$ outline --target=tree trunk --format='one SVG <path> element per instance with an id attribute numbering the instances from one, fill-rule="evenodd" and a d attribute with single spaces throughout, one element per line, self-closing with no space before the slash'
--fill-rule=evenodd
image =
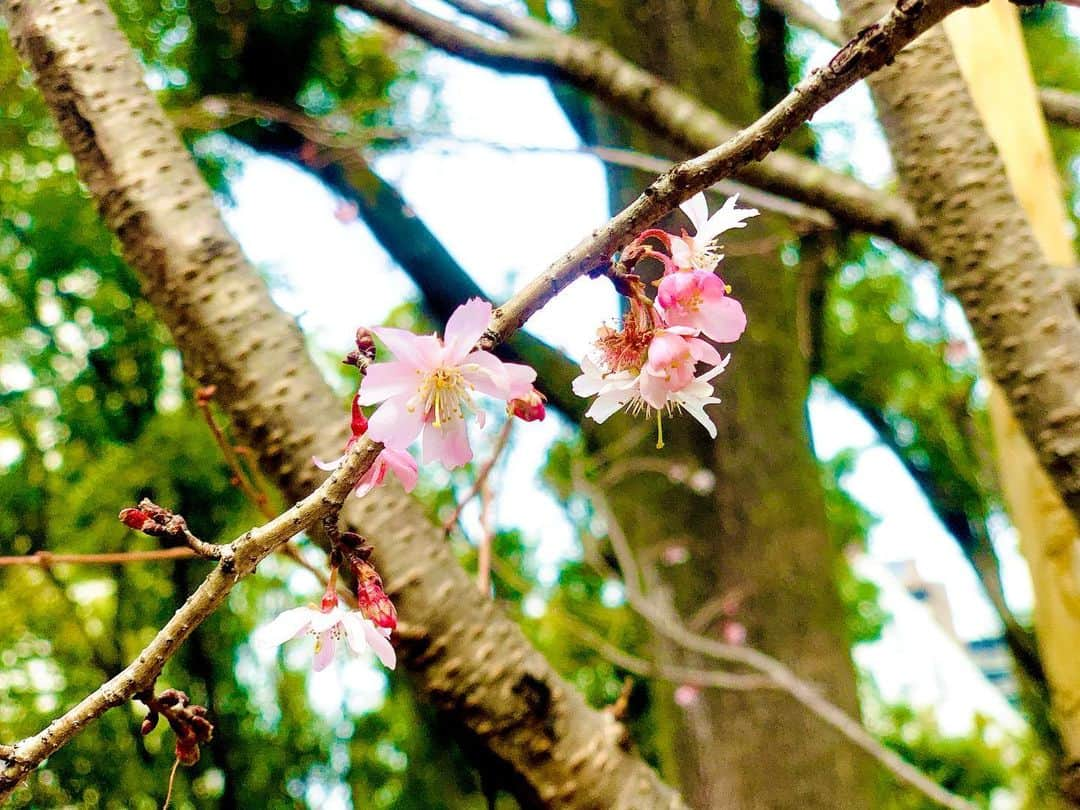
<path id="1" fill-rule="evenodd" d="M 730 597 L 739 604 L 734 620 L 747 628 L 747 642 L 781 659 L 854 716 L 858 711 L 854 672 L 834 578 L 837 553 L 829 540 L 818 468 L 811 452 L 804 407 L 810 374 L 795 325 L 799 320 L 799 275 L 783 267 L 771 238 L 790 236 L 781 223 L 760 218 L 727 240 L 731 253 L 752 252 L 727 259 L 722 273 L 748 312 L 749 326 L 716 390 L 725 402 L 712 410 L 720 432 L 715 445 L 691 420 L 668 420 L 665 430 L 666 449 L 657 452 L 651 437 L 633 451 L 638 458 L 704 469 L 715 475 L 716 487 L 705 497 L 652 471 L 624 476 L 609 488 L 608 496 L 643 565 L 655 578 L 654 592 L 670 592 L 673 605 L 686 619 L 702 607 Z M 697 808 L 871 807 L 873 771 L 865 758 L 790 699 L 766 692 L 709 692 L 679 708 L 666 695 L 658 724 L 665 730 L 660 748 L 666 773 L 677 774 L 684 796 Z M 610 0 L 577 4 L 577 17 L 585 34 L 607 42 L 738 123 L 754 119 L 760 104 L 753 58 L 738 25 L 744 20 L 734 3 L 702 5 L 688 0 L 655 0 L 645 3 Z M 612 145 L 671 153 L 673 148 L 623 121 L 595 120 L 592 132 Z M 641 184 L 622 172 L 611 174 L 616 205 L 637 193 Z M 684 565 L 662 565 L 666 547 L 685 546 L 691 557 Z M 657 655 L 680 656 L 657 640 Z M 634 459 L 621 458 L 624 469 L 634 469 Z"/>
<path id="2" fill-rule="evenodd" d="M 0 6 L 17 49 L 26 59 L 106 223 L 118 234 L 126 257 L 142 280 L 144 291 L 170 329 L 191 374 L 202 384 L 214 384 L 243 441 L 259 452 L 261 465 L 291 500 L 309 492 L 321 476 L 310 463 L 312 455 L 327 457 L 342 448 L 348 435 L 344 408 L 318 373 L 292 320 L 275 307 L 263 282 L 224 227 L 206 185 L 142 78 L 141 68 L 104 0 L 55 0 L 46 4 L 13 0 Z M 511 620 L 482 595 L 451 555 L 440 530 L 428 524 L 419 506 L 397 489 L 384 488 L 348 503 L 343 517 L 373 540 L 379 568 L 402 616 L 398 649 L 418 688 L 474 744 L 490 751 L 509 787 L 524 805 L 569 808 L 679 808 L 685 805 L 622 741 L 622 730 L 610 713 L 594 711 L 548 665 Z"/>
<path id="3" fill-rule="evenodd" d="M 1073 376 L 1080 367 L 1074 348 L 1080 345 L 1080 321 L 1066 297 L 1062 275 L 1051 269 L 1015 194 L 1026 186 L 1018 164 L 1013 183 L 982 122 L 943 29 L 932 29 L 898 56 L 895 65 L 869 78 L 905 193 L 922 219 L 928 248 L 938 263 L 947 286 L 957 295 L 983 349 L 990 369 L 1028 433 L 1036 438 L 1043 466 L 1054 476 L 1075 515 L 1080 482 L 1073 480 L 1068 459 L 1080 449 L 1070 434 L 1080 422 Z M 1075 628 L 1075 606 L 1067 604 L 1074 577 L 1065 570 L 1075 544 L 1075 526 L 1039 485 L 1041 471 L 1029 469 L 1030 449 L 1019 444 L 1020 430 L 1009 427 L 1008 409 L 1001 402 L 993 410 L 1007 496 L 1022 533 L 1036 588 L 1041 650 L 1066 751 L 1073 770 L 1080 755 L 1080 701 L 1071 685 L 1075 683 L 1075 635 L 1067 634 L 1063 651 L 1046 646 L 1046 632 L 1055 637 L 1068 624 Z M 884 9 L 877 0 L 840 0 L 847 31 L 854 31 Z M 1014 83 L 1011 90 L 981 88 L 980 93 L 992 93 L 994 103 L 984 102 L 987 113 L 1005 97 L 1022 104 L 1023 87 Z M 1010 137 L 995 114 L 997 136 L 1006 148 Z M 1036 109 L 1012 109 L 1011 116 L 1037 115 Z M 1071 408 L 1053 400 L 1053 395 L 1074 401 Z M 987 47 L 999 60 L 1011 52 Z M 1025 139 L 1023 151 L 1038 147 Z M 1014 75 L 1027 67 L 1014 64 Z"/>
<path id="4" fill-rule="evenodd" d="M 961 11 L 947 20 L 944 28 L 978 111 L 1003 160 L 1012 189 L 1031 226 L 1032 232 L 1049 261 L 1062 268 L 1076 265 L 1062 191 L 1023 40 L 1017 10 L 1005 0 L 994 0 L 982 8 Z M 1064 767 L 1075 772 L 1080 753 L 1080 669 L 1076 666 L 1080 632 L 1080 590 L 1075 579 L 1073 562 L 1080 530 L 1057 493 L 1016 422 L 1001 390 L 993 385 L 990 397 L 990 411 L 995 440 L 1000 480 L 1010 515 L 1020 535 L 1021 549 L 1029 564 L 1036 598 L 1035 619 L 1040 652 L 1050 681 L 1055 721 L 1069 758 Z M 1077 783 L 1065 788 L 1075 802 L 1080 803 L 1080 774 L 1073 774 Z"/>

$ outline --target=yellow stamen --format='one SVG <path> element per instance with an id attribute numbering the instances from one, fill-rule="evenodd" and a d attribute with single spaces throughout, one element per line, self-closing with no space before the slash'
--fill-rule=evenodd
<path id="1" fill-rule="evenodd" d="M 662 414 L 660 410 L 657 410 L 656 414 L 658 431 L 658 437 L 656 445 L 656 449 L 663 449 L 664 447 L 662 424 Z"/>

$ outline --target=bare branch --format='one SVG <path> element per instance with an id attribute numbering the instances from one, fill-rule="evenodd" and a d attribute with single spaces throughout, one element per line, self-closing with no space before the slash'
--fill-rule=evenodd
<path id="1" fill-rule="evenodd" d="M 41 551 L 28 555 L 0 556 L 0 566 L 31 565 L 47 568 L 57 565 L 70 564 L 109 565 L 166 560 L 187 559 L 199 556 L 193 549 L 186 547 L 140 551 L 78 554 Z"/>
<path id="2" fill-rule="evenodd" d="M 1080 94 L 1053 88 L 1042 88 L 1039 93 L 1044 113 L 1048 121 L 1067 126 L 1080 128 Z"/>
<path id="3" fill-rule="evenodd" d="M 803 0 L 766 0 L 767 4 L 785 16 L 790 24 L 814 32 L 830 43 L 839 44 L 844 38 L 839 21 L 827 18 Z"/>
<path id="4" fill-rule="evenodd" d="M 477 35 L 442 18 L 421 11 L 404 0 L 347 0 L 346 4 L 425 40 L 429 44 L 465 59 L 506 72 L 539 75 L 571 84 L 592 94 L 690 153 L 702 152 L 736 136 L 738 129 L 689 95 L 633 64 L 602 43 L 567 34 L 533 19 L 517 18 L 506 11 L 489 9 L 486 3 L 457 2 L 458 9 L 485 8 L 474 15 L 486 22 L 498 21 L 497 25 L 511 36 L 497 40 Z M 755 156 L 757 162 L 740 165 L 734 176 L 746 183 L 828 212 L 847 227 L 879 234 L 922 256 L 921 237 L 912 211 L 905 201 L 823 167 L 813 161 L 782 151 L 769 154 L 773 147 Z"/>

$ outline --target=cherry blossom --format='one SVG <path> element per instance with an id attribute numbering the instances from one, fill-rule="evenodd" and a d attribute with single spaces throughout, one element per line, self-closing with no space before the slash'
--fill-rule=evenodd
<path id="1" fill-rule="evenodd" d="M 370 419 L 368 435 L 393 450 L 403 451 L 421 435 L 423 462 L 439 461 L 450 470 L 463 465 L 473 458 L 466 427 L 466 418 L 473 413 L 482 424 L 484 414 L 473 405 L 473 394 L 477 392 L 506 401 L 528 396 L 536 376 L 535 370 L 523 365 L 503 362 L 488 351 L 473 348 L 486 329 L 492 314 L 491 304 L 480 299 L 472 299 L 456 309 L 448 321 L 443 341 L 434 335 L 416 335 L 405 330 L 384 327 L 373 330 L 392 352 L 396 360 L 370 365 L 360 388 L 357 401 L 363 405 L 381 404 Z"/>
<path id="2" fill-rule="evenodd" d="M 695 328 L 708 337 L 718 342 L 727 343 L 735 342 L 745 330 L 747 319 L 740 302 L 728 295 L 729 289 L 722 279 L 710 271 L 698 270 L 678 270 L 664 276 L 658 284 L 657 303 L 669 324 Z"/>
<path id="3" fill-rule="evenodd" d="M 745 220 L 760 213 L 755 209 L 737 209 L 738 194 L 728 198 L 720 209 L 710 216 L 704 194 L 700 192 L 679 206 L 693 224 L 695 232 L 692 236 L 683 231 L 682 236 L 669 236 L 670 257 L 679 268 L 686 270 L 700 270 L 712 273 L 724 255 L 715 251 L 714 242 L 719 235 L 729 230 L 746 226 Z"/>
<path id="4" fill-rule="evenodd" d="M 354 487 L 355 495 L 361 497 L 383 483 L 387 472 L 393 472 L 407 493 L 415 488 L 418 478 L 418 466 L 416 460 L 407 452 L 384 447 L 368 469 L 359 478 Z M 313 457 L 314 464 L 322 470 L 331 471 L 338 468 L 352 447 L 367 431 L 368 423 L 359 405 L 358 396 L 354 396 L 352 407 L 351 429 L 352 434 L 346 445 L 344 455 L 328 462 Z"/>
<path id="5" fill-rule="evenodd" d="M 311 668 L 317 672 L 326 668 L 334 658 L 338 641 L 345 640 L 349 649 L 357 655 L 370 648 L 387 668 L 393 669 L 396 664 L 396 654 L 388 639 L 391 629 L 378 627 L 358 611 L 345 611 L 339 605 L 336 595 L 329 592 L 323 597 L 321 606 L 311 605 L 286 610 L 255 632 L 252 640 L 255 645 L 263 648 L 276 647 L 286 642 L 308 634 L 315 635 L 315 654 Z"/>

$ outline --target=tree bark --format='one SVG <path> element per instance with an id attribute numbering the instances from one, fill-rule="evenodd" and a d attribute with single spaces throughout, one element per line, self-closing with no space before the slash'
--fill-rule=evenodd
<path id="1" fill-rule="evenodd" d="M 730 595 L 744 594 L 734 619 L 747 628 L 747 643 L 781 659 L 853 715 L 859 714 L 853 671 L 835 579 L 836 552 L 828 538 L 819 473 L 810 449 L 804 409 L 810 374 L 797 335 L 799 280 L 795 272 L 785 271 L 775 249 L 727 260 L 721 272 L 749 313 L 748 333 L 733 347 L 730 371 L 718 379 L 718 394 L 725 401 L 713 411 L 720 433 L 715 445 L 690 420 L 669 420 L 665 427 L 666 449 L 657 452 L 652 436 L 632 451 L 637 459 L 705 469 L 716 476 L 716 488 L 704 497 L 651 471 L 629 475 L 609 485 L 607 496 L 644 567 L 652 572 L 654 594 L 669 594 L 673 607 L 686 618 L 706 604 Z M 788 698 L 768 693 L 702 692 L 686 708 L 674 705 L 669 692 L 657 711 L 664 772 L 676 774 L 684 796 L 694 807 L 783 808 L 871 806 L 873 770 L 864 757 Z M 734 3 L 702 5 L 691 0 L 609 1 L 575 4 L 583 33 L 634 57 L 643 66 L 737 122 L 752 120 L 761 108 L 753 58 L 738 27 L 743 18 Z M 608 144 L 678 155 L 681 149 L 623 120 L 595 115 L 591 132 Z M 731 246 L 790 236 L 782 223 L 762 217 L 725 241 Z M 627 172 L 611 172 L 611 198 L 617 206 L 640 186 Z M 678 567 L 660 563 L 668 546 L 685 546 L 691 561 Z M 654 643 L 661 660 L 685 658 L 659 640 Z M 608 442 L 629 427 L 621 424 L 597 434 Z M 621 457 L 619 463 L 632 470 L 636 459 Z"/>
<path id="2" fill-rule="evenodd" d="M 1048 260 L 1057 266 L 1072 267 L 1076 262 L 1063 195 L 1024 44 L 1017 10 L 1004 0 L 993 0 L 987 6 L 959 13 L 944 26 L 947 36 L 978 111 L 1003 160 L 1010 184 L 1031 226 L 1032 233 Z M 1035 618 L 1039 647 L 1051 682 L 1054 716 L 1067 756 L 1065 770 L 1077 770 L 1080 757 L 1080 670 L 1076 666 L 1076 651 L 1080 641 L 1080 600 L 1074 566 L 1080 530 L 1054 489 L 1017 424 L 1000 389 L 994 386 L 989 397 L 1001 486 L 1031 572 L 1036 599 Z M 1066 782 L 1067 797 L 1080 805 L 1080 783 Z M 1001 103 L 1002 97 L 1012 100 L 1008 106 Z"/>
<path id="3" fill-rule="evenodd" d="M 1074 517 L 1080 511 L 1080 319 L 1066 294 L 1062 275 L 1051 268 L 1015 194 L 1024 187 L 1017 176 L 1011 185 L 1008 172 L 981 120 L 944 31 L 934 28 L 899 55 L 894 66 L 869 79 L 905 193 L 921 218 L 928 247 L 949 289 L 956 294 L 976 334 L 991 373 L 1007 397 L 1012 410 Z M 994 406 L 999 448 L 1010 481 L 1003 481 L 1018 525 L 1029 520 L 1025 545 L 1035 582 L 1041 650 L 1067 755 L 1074 768 L 1080 755 L 1080 700 L 1071 685 L 1075 678 L 1075 634 L 1066 637 L 1068 664 L 1046 645 L 1043 635 L 1075 622 L 1075 604 L 1070 608 L 1067 592 L 1076 590 L 1073 574 L 1066 570 L 1075 546 L 1075 526 L 1038 485 L 1038 471 L 1027 466 L 1018 429 L 1009 429 L 1008 407 Z M 841 0 L 845 29 L 851 32 L 870 21 L 885 5 L 874 0 Z M 996 107 L 1004 96 L 1016 102 L 1016 85 L 1010 91 L 992 90 Z"/>
<path id="4" fill-rule="evenodd" d="M 119 235 L 125 255 L 183 352 L 189 373 L 202 384 L 214 384 L 245 443 L 258 450 L 262 466 L 291 499 L 309 492 L 321 477 L 310 463 L 311 456 L 334 454 L 348 438 L 344 410 L 311 362 L 295 324 L 272 303 L 265 285 L 226 230 L 202 178 L 143 81 L 141 68 L 104 0 L 56 0 L 47 4 L 10 0 L 2 8 L 15 45 L 28 62 L 107 224 Z M 622 744 L 622 729 L 610 714 L 591 710 L 527 642 L 516 625 L 480 594 L 449 552 L 440 531 L 426 522 L 418 506 L 397 489 L 384 489 L 349 504 L 344 517 L 373 540 L 379 567 L 403 617 L 398 648 L 418 687 L 471 741 L 489 751 L 503 769 L 506 783 L 524 805 L 581 808 L 679 808 L 680 798 Z"/>

